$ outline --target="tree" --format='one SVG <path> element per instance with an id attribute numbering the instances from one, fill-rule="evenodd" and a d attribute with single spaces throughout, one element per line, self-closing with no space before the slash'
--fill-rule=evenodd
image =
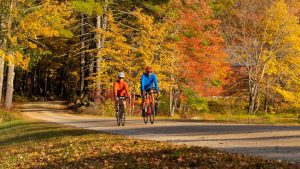
<path id="1" fill-rule="evenodd" d="M 273 3 L 271 7 L 267 10 L 266 15 L 264 22 L 265 27 L 269 27 L 266 30 L 266 35 L 263 37 L 265 41 L 265 49 L 264 53 L 266 58 L 262 58 L 267 62 L 264 84 L 265 96 L 265 110 L 269 109 L 268 108 L 268 102 L 272 96 L 280 95 L 279 99 L 283 98 L 287 102 L 292 105 L 300 106 L 300 103 L 298 99 L 300 95 L 300 73 L 299 69 L 300 65 L 300 26 L 297 17 L 289 11 L 287 4 L 282 0 L 278 0 Z"/>
<path id="2" fill-rule="evenodd" d="M 228 66 L 225 61 L 227 57 L 226 53 L 224 51 L 224 42 L 219 30 L 220 22 L 217 20 L 212 18 L 213 13 L 206 1 L 198 0 L 200 1 L 179 1 L 175 1 L 175 6 L 178 11 L 178 18 L 176 24 L 178 30 L 176 47 L 181 61 L 180 79 L 182 86 L 186 85 L 195 90 L 203 96 L 216 95 L 221 91 L 222 84 L 225 84 L 226 74 L 228 70 Z"/>
<path id="3" fill-rule="evenodd" d="M 299 33 L 295 30 L 299 29 L 297 22 L 297 18 L 291 14 L 285 2 L 279 0 L 275 1 L 272 0 L 268 1 L 235 1 L 237 8 L 230 10 L 231 13 L 227 13 L 223 15 L 224 19 L 223 30 L 235 30 L 233 31 L 227 31 L 226 38 L 231 59 L 233 63 L 240 65 L 241 69 L 240 70 L 242 76 L 246 75 L 247 85 L 240 85 L 247 88 L 248 102 L 249 103 L 248 110 L 249 113 L 256 113 L 260 108 L 262 98 L 265 98 L 265 110 L 267 110 L 268 104 L 270 102 L 276 102 L 276 98 L 279 90 L 275 91 L 275 86 L 287 86 L 289 80 L 283 77 L 288 77 L 287 74 L 291 73 L 295 75 L 290 77 L 296 77 L 298 76 L 294 68 L 298 65 L 294 58 L 298 58 L 297 50 Z M 240 82 L 244 82 L 242 79 Z"/>
<path id="4" fill-rule="evenodd" d="M 3 9 L 10 9 L 4 14 L 4 23 L 6 23 L 5 27 L 6 45 L 2 52 L 8 62 L 7 88 L 6 93 L 4 106 L 7 110 L 11 107 L 13 92 L 14 71 L 15 65 L 26 69 L 30 60 L 28 56 L 26 56 L 27 49 L 35 49 L 43 47 L 39 41 L 40 37 L 54 37 L 59 35 L 64 32 L 64 28 L 68 22 L 64 17 L 69 17 L 70 13 L 66 11 L 67 5 L 64 3 L 59 3 L 55 1 L 45 1 L 36 8 L 28 8 L 32 5 L 36 5 L 33 2 L 28 4 L 22 1 L 9 0 L 11 1 L 2 4 Z"/>

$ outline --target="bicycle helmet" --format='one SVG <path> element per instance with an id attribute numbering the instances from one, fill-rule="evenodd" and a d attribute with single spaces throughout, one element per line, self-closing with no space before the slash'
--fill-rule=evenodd
<path id="1" fill-rule="evenodd" d="M 150 72 L 151 73 L 152 72 L 152 68 L 149 66 L 146 67 L 146 72 Z"/>
<path id="2" fill-rule="evenodd" d="M 121 78 L 125 78 L 125 74 L 123 72 L 119 72 L 118 77 Z"/>

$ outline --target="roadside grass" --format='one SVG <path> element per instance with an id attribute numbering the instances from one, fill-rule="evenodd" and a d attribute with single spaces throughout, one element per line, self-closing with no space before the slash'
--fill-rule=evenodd
<path id="1" fill-rule="evenodd" d="M 0 158 L 0 168 L 155 168 L 178 168 L 182 167 L 201 168 L 245 168 L 249 169 L 253 168 L 295 168 L 300 167 L 295 164 L 262 159 L 260 158 L 231 153 L 200 147 L 195 147 L 183 145 L 181 146 L 163 142 L 140 140 L 118 135 L 114 135 L 68 127 L 65 127 L 55 124 L 39 122 L 19 121 L 13 121 L 0 126 L 0 147 L 1 151 Z"/>
<path id="2" fill-rule="evenodd" d="M 0 110 L 0 124 L 6 123 L 7 122 L 14 121 L 20 119 L 21 119 L 21 117 L 20 113 L 16 112 L 8 112 L 1 109 Z"/>
<path id="3" fill-rule="evenodd" d="M 190 114 L 188 118 L 189 119 L 208 121 L 231 122 L 236 123 L 259 124 L 299 124 L 300 122 L 297 115 L 293 114 L 255 114 L 255 115 L 243 113 L 200 113 L 196 114 Z"/>
<path id="4" fill-rule="evenodd" d="M 190 111 L 189 113 L 185 112 L 180 113 L 176 112 L 173 117 L 169 117 L 167 112 L 169 106 L 164 103 L 168 102 L 163 102 L 160 106 L 160 111 L 158 115 L 157 114 L 157 119 L 178 120 L 199 120 L 203 121 L 226 122 L 236 123 L 257 124 L 300 124 L 299 116 L 300 112 L 296 111 L 288 111 L 284 113 L 271 113 L 259 112 L 256 114 L 248 114 L 245 109 L 243 109 L 246 105 L 239 104 L 238 105 L 232 101 L 222 100 L 210 100 L 208 103 L 209 108 L 209 112 L 200 112 Z M 91 115 L 105 117 L 115 117 L 114 102 L 110 100 L 108 100 L 100 104 L 96 104 L 92 106 L 84 106 L 76 105 L 72 104 L 69 108 L 70 112 L 79 115 Z M 135 112 L 131 114 L 127 110 L 127 117 L 136 118 L 141 118 L 140 112 L 141 112 L 139 104 L 135 104 Z M 128 110 L 129 105 L 127 105 Z"/>

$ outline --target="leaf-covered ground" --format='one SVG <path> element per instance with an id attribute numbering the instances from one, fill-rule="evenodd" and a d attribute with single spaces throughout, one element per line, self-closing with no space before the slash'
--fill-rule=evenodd
<path id="1" fill-rule="evenodd" d="M 273 161 L 237 154 L 232 154 L 207 148 L 183 146 L 179 146 L 164 142 L 148 141 L 139 140 L 123 136 L 106 134 L 94 131 L 90 131 L 73 128 L 63 127 L 59 125 L 46 123 L 17 121 L 0 126 L 0 168 L 95 168 L 181 168 L 185 168 L 189 167 L 194 168 L 245 168 L 249 169 L 254 168 L 300 168 L 298 165 Z"/>

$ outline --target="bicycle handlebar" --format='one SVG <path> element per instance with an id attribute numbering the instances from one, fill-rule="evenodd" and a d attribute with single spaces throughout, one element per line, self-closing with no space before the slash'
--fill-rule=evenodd
<path id="1" fill-rule="evenodd" d="M 156 91 L 150 91 L 145 93 L 148 93 L 146 94 L 155 93 L 159 93 Z"/>
<path id="2" fill-rule="evenodd" d="M 131 97 L 125 96 L 120 96 L 116 97 L 119 98 L 121 100 L 129 99 Z"/>

